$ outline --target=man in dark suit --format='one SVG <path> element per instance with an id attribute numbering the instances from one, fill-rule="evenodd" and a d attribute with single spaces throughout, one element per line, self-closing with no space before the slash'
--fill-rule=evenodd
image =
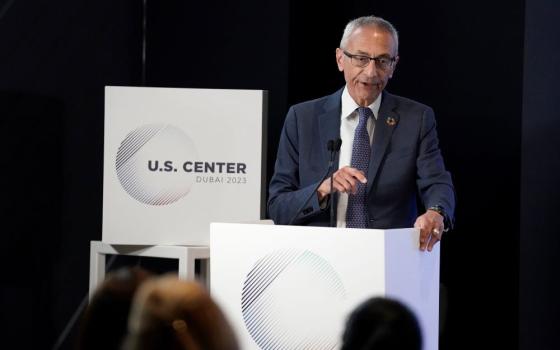
<path id="1" fill-rule="evenodd" d="M 274 175 L 270 183 L 268 208 L 271 218 L 278 224 L 294 223 L 304 225 L 327 226 L 329 222 L 329 206 L 335 206 L 338 227 L 378 228 L 382 229 L 416 227 L 420 229 L 420 249 L 430 251 L 452 224 L 455 205 L 455 196 L 450 174 L 446 171 L 438 144 L 434 113 L 430 107 L 383 91 L 394 72 L 398 59 L 398 34 L 390 23 L 378 17 L 368 16 L 353 20 L 346 26 L 340 45 L 336 50 L 336 59 L 339 70 L 344 73 L 346 86 L 332 95 L 292 106 L 286 118 L 280 141 Z M 328 141 L 341 137 L 342 141 L 337 170 L 333 174 L 333 198 L 329 179 L 319 182 L 325 172 L 330 155 L 327 146 Z M 311 195 L 311 200 L 298 212 L 300 208 Z M 420 210 L 425 211 L 418 216 Z"/>

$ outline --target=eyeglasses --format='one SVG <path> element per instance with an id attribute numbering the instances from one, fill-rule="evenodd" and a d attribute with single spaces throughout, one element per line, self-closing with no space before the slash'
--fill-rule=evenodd
<path id="1" fill-rule="evenodd" d="M 357 55 L 351 54 L 344 50 L 343 51 L 344 54 L 351 59 L 351 63 L 356 67 L 363 68 L 367 66 L 371 61 L 375 61 L 375 68 L 385 71 L 391 69 L 393 65 L 396 60 L 396 57 L 380 56 L 375 57 L 371 57 L 364 55 Z"/>

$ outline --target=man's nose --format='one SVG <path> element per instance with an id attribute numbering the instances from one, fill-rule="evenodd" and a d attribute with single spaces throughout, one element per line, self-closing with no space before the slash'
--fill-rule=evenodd
<path id="1" fill-rule="evenodd" d="M 377 71 L 376 64 L 375 60 L 370 60 L 370 62 L 364 68 L 364 73 L 369 77 L 373 77 L 377 76 Z"/>

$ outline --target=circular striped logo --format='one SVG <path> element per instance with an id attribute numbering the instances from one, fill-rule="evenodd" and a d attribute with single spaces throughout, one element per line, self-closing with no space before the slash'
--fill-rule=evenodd
<path id="1" fill-rule="evenodd" d="M 301 251 L 290 249 L 276 251 L 258 260 L 247 275 L 242 289 L 241 306 L 244 322 L 248 332 L 261 349 L 335 349 L 338 345 L 343 324 L 339 317 L 346 297 L 346 292 L 340 277 L 328 261 L 308 250 Z"/>
<path id="2" fill-rule="evenodd" d="M 180 165 L 184 159 L 197 159 L 197 151 L 192 141 L 180 128 L 167 124 L 151 124 L 142 126 L 129 133 L 121 143 L 117 152 L 115 167 L 118 178 L 122 186 L 127 193 L 141 203 L 158 206 L 171 204 L 186 196 L 190 190 L 194 181 L 194 175 L 180 170 Z"/>

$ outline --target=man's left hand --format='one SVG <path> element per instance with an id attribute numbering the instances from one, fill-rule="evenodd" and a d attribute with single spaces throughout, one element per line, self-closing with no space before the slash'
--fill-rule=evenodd
<path id="1" fill-rule="evenodd" d="M 427 210 L 426 213 L 418 217 L 413 227 L 420 229 L 420 250 L 425 251 L 426 249 L 431 252 L 435 244 L 441 240 L 442 235 L 444 231 L 444 219 L 442 215 L 435 211 L 431 210 Z"/>

